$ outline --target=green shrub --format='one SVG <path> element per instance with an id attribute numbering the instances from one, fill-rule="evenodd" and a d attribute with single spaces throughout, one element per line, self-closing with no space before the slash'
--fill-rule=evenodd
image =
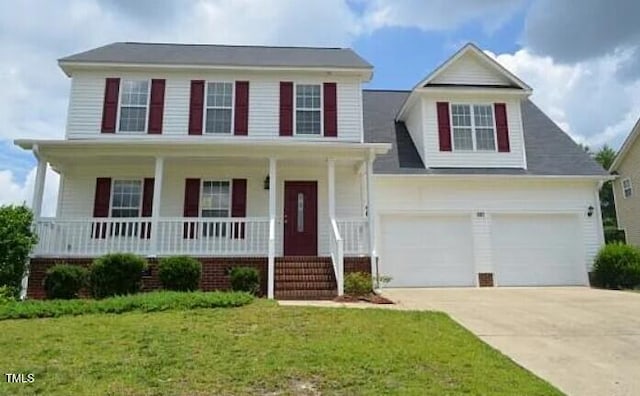
<path id="1" fill-rule="evenodd" d="M 616 227 L 604 227 L 604 233 L 605 243 L 609 244 L 618 242 L 621 243 L 626 243 L 626 238 L 625 231 L 621 229 L 617 229 Z"/>
<path id="2" fill-rule="evenodd" d="M 176 256 L 174 257 L 168 257 L 161 260 L 158 267 L 158 275 L 161 283 L 164 289 L 183 291 L 190 291 L 198 289 L 201 273 L 201 263 L 197 260 L 193 258 L 185 256 Z"/>
<path id="3" fill-rule="evenodd" d="M 141 280 L 143 271 L 147 268 L 147 261 L 141 257 L 131 254 L 119 253 L 105 255 L 95 260 L 90 267 L 89 276 L 89 285 L 92 296 L 96 298 L 102 298 L 111 296 L 133 294 L 139 292 L 142 284 Z"/>
<path id="4" fill-rule="evenodd" d="M 87 269 L 76 265 L 62 264 L 57 264 L 47 270 L 44 282 L 45 291 L 48 299 L 69 299 L 76 298 L 81 288 L 85 287 L 88 273 Z"/>
<path id="5" fill-rule="evenodd" d="M 132 295 L 112 297 L 99 300 L 82 299 L 64 300 L 31 300 L 0 305 L 0 320 L 13 319 L 55 317 L 70 315 L 99 314 L 117 314 L 134 311 L 141 312 L 156 312 L 170 310 L 183 310 L 201 308 L 226 308 L 243 306 L 253 302 L 253 295 L 241 292 L 187 292 L 162 291 Z"/>
<path id="6" fill-rule="evenodd" d="M 593 281 L 596 286 L 615 289 L 626 288 L 634 288 L 640 286 L 640 249 L 631 245 L 627 245 L 619 243 L 608 244 L 601 248 L 595 260 L 593 271 Z"/>
<path id="7" fill-rule="evenodd" d="M 259 273 L 257 269 L 252 267 L 233 267 L 230 273 L 230 279 L 232 290 L 237 291 L 241 291 L 250 293 L 255 295 L 259 292 L 260 288 L 259 277 Z"/>
<path id="8" fill-rule="evenodd" d="M 373 289 L 372 278 L 370 274 L 363 272 L 354 272 L 345 275 L 344 282 L 344 292 L 349 295 L 356 296 L 362 296 L 371 293 Z"/>
<path id="9" fill-rule="evenodd" d="M 17 301 L 16 297 L 17 291 L 12 288 L 8 286 L 0 286 L 0 305 L 6 304 L 9 303 Z"/>
<path id="10" fill-rule="evenodd" d="M 24 206 L 0 206 L 0 286 L 8 286 L 16 293 L 14 297 L 17 297 L 21 286 L 22 279 L 25 273 L 29 254 L 32 248 L 37 242 L 37 237 L 33 232 L 31 227 L 33 215 L 30 209 Z"/>

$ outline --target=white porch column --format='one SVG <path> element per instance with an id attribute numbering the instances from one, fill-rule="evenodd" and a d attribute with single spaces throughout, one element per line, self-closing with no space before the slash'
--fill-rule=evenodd
<path id="1" fill-rule="evenodd" d="M 335 159 L 329 159 L 327 163 L 328 175 L 328 210 L 330 219 L 335 219 Z"/>
<path id="2" fill-rule="evenodd" d="M 269 158 L 269 165 L 269 230 L 268 253 L 268 299 L 274 299 L 274 293 L 275 255 L 275 230 L 276 208 L 277 186 L 277 172 L 276 167 L 277 163 L 275 158 Z"/>
<path id="3" fill-rule="evenodd" d="M 373 196 L 373 164 L 375 157 L 374 153 L 370 151 L 369 158 L 367 159 L 366 170 L 367 215 L 369 226 L 369 243 L 371 259 L 371 273 L 376 279 L 375 287 L 379 289 L 379 284 L 377 281 L 376 265 L 375 267 L 376 257 L 375 259 L 376 251 L 375 240 L 376 234 L 376 214 Z"/>
<path id="4" fill-rule="evenodd" d="M 158 238 L 159 232 L 159 223 L 163 181 L 164 167 L 164 157 L 156 157 L 155 165 L 154 186 L 152 207 L 151 232 L 151 254 L 157 257 L 159 242 Z"/>
<path id="5" fill-rule="evenodd" d="M 48 163 L 39 156 L 35 150 L 36 157 L 38 162 L 37 165 L 36 175 L 34 188 L 32 202 L 32 208 L 34 219 L 38 219 L 41 215 L 43 198 L 46 173 Z"/>

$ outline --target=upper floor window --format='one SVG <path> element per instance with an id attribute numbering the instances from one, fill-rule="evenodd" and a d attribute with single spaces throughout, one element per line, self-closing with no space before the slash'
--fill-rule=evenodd
<path id="1" fill-rule="evenodd" d="M 124 217 L 130 218 L 139 217 L 141 204 L 142 192 L 142 184 L 141 180 L 114 180 L 113 184 L 111 204 L 111 217 L 119 218 Z"/>
<path id="2" fill-rule="evenodd" d="M 451 104 L 453 134 L 453 146 L 454 150 L 469 151 L 496 151 L 495 125 L 492 105 Z"/>
<path id="3" fill-rule="evenodd" d="M 296 109 L 295 115 L 296 119 L 296 134 L 315 135 L 320 135 L 322 130 L 321 113 L 322 113 L 321 102 L 321 85 L 317 84 L 297 84 L 296 87 L 295 103 Z"/>
<path id="4" fill-rule="evenodd" d="M 205 133 L 223 133 L 228 134 L 232 132 L 233 98 L 233 88 L 234 84 L 230 82 L 211 82 L 207 83 Z"/>
<path id="5" fill-rule="evenodd" d="M 633 193 L 631 181 L 629 178 L 626 178 L 622 180 L 622 185 L 624 198 L 626 198 L 631 197 Z"/>
<path id="6" fill-rule="evenodd" d="M 149 80 L 125 80 L 122 82 L 121 91 L 119 129 L 120 132 L 145 132 L 146 130 L 149 90 Z"/>

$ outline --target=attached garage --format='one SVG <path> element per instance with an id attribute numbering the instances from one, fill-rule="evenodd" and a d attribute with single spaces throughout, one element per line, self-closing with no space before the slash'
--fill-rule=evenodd
<path id="1" fill-rule="evenodd" d="M 460 215 L 387 215 L 381 217 L 380 266 L 380 273 L 393 277 L 388 287 L 418 287 L 475 286 L 475 277 L 473 253 L 473 241 L 470 214 Z"/>
<path id="2" fill-rule="evenodd" d="M 543 286 L 566 285 L 583 285 L 587 283 L 587 276 L 584 261 L 584 254 L 582 228 L 579 215 L 563 214 L 494 214 L 491 218 L 491 255 L 493 263 L 495 281 L 498 286 Z"/>

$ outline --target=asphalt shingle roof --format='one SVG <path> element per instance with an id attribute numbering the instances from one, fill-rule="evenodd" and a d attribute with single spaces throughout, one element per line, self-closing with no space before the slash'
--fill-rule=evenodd
<path id="1" fill-rule="evenodd" d="M 352 50 L 347 48 L 282 47 L 181 44 L 117 42 L 84 52 L 65 57 L 58 61 L 65 62 L 118 63 L 181 65 L 195 65 L 265 67 L 319 67 L 372 69 L 372 65 L 367 62 Z"/>
<path id="2" fill-rule="evenodd" d="M 523 121 L 525 146 L 527 161 L 527 169 L 499 168 L 425 168 L 423 163 L 403 121 L 395 123 L 394 118 L 411 91 L 398 91 L 364 90 L 363 95 L 364 127 L 365 142 L 392 143 L 392 148 L 387 154 L 378 156 L 374 164 L 374 172 L 378 174 L 478 174 L 513 175 L 605 176 L 607 172 L 587 154 L 545 114 L 532 102 L 528 100 L 522 101 L 521 110 Z"/>

